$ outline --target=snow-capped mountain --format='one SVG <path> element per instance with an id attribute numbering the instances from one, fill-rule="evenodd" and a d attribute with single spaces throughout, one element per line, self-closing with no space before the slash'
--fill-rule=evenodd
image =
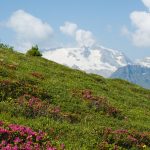
<path id="1" fill-rule="evenodd" d="M 144 66 L 150 68 L 150 57 L 146 57 L 146 58 L 139 60 L 138 59 L 136 63 L 139 65 Z"/>
<path id="2" fill-rule="evenodd" d="M 43 57 L 61 64 L 77 69 L 83 70 L 87 72 L 88 73 L 93 73 L 101 75 L 105 77 L 108 77 L 120 67 L 125 66 L 132 63 L 124 54 L 116 50 L 110 49 L 100 46 L 95 46 L 97 47 L 90 48 L 86 47 L 76 48 L 62 48 L 46 51 L 43 52 Z"/>

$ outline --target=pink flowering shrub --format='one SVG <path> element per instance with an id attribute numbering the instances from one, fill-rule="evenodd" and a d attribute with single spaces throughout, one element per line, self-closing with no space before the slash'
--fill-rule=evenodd
<path id="1" fill-rule="evenodd" d="M 96 109 L 96 111 L 103 111 L 104 113 L 105 114 L 115 118 L 122 119 L 124 119 L 124 117 L 121 111 L 115 107 L 110 105 L 107 99 L 108 98 L 102 97 L 94 96 L 91 90 L 85 89 L 87 90 L 83 90 L 82 93 L 82 98 L 89 102 L 89 106 L 91 107 L 95 107 Z"/>
<path id="2" fill-rule="evenodd" d="M 22 110 L 23 115 L 27 117 L 28 118 L 35 118 L 37 116 L 43 116 L 47 115 L 48 111 L 47 112 L 49 105 L 46 101 L 44 101 L 40 100 L 40 99 L 30 95 L 26 94 L 24 95 L 20 97 L 19 97 L 17 102 L 21 108 Z"/>
<path id="3" fill-rule="evenodd" d="M 47 150 L 57 150 L 51 143 L 48 139 L 48 135 L 44 132 L 40 131 L 38 132 L 34 131 L 30 128 L 25 126 L 20 125 L 12 124 L 7 125 L 1 121 L 0 122 L 0 149 L 5 150 L 42 150 L 40 149 Z M 64 144 L 62 144 L 59 149 L 62 150 L 65 148 Z"/>
<path id="4" fill-rule="evenodd" d="M 147 147 L 148 149 L 150 146 L 150 132 L 142 132 L 144 133 L 136 131 L 122 130 L 123 129 L 117 130 L 113 130 L 110 128 L 108 128 L 104 130 L 103 135 L 103 141 L 104 142 L 100 143 L 99 148 L 101 150 L 102 148 L 104 149 L 109 148 L 113 148 L 111 149 L 117 150 L 121 148 L 132 149 L 130 148 L 139 149 L 143 149 Z"/>

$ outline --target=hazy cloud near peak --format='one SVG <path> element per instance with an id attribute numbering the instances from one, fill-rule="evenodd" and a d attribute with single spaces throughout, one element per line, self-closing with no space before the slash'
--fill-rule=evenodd
<path id="1" fill-rule="evenodd" d="M 72 36 L 74 36 L 76 32 L 78 27 L 77 24 L 69 22 L 65 22 L 63 26 L 60 26 L 60 31 L 65 34 Z"/>
<path id="2" fill-rule="evenodd" d="M 95 42 L 95 40 L 94 40 L 92 32 L 83 30 L 82 29 L 78 29 L 80 30 L 77 30 L 76 35 L 76 41 L 78 42 L 79 46 L 84 46 L 89 47 L 93 46 L 93 45 Z"/>
<path id="3" fill-rule="evenodd" d="M 63 26 L 60 26 L 60 31 L 65 34 L 73 37 L 76 41 L 79 47 L 80 46 L 83 47 L 81 46 L 91 47 L 95 42 L 95 40 L 92 32 L 87 30 L 81 29 L 79 28 L 77 24 L 70 22 L 65 22 Z"/>
<path id="4" fill-rule="evenodd" d="M 48 39 L 52 35 L 53 31 L 52 27 L 48 24 L 44 22 L 40 19 L 22 10 L 17 10 L 11 15 L 7 22 L 7 27 L 11 28 L 16 34 L 16 41 L 17 47 L 21 47 L 23 49 L 27 49 L 31 47 L 34 44 L 39 43 L 37 42 L 41 43 Z"/>

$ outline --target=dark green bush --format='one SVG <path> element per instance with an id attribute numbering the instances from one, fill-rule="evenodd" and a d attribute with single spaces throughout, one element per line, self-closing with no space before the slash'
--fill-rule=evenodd
<path id="1" fill-rule="evenodd" d="M 40 53 L 39 49 L 37 45 L 35 46 L 31 46 L 33 47 L 29 50 L 28 50 L 26 54 L 29 56 L 42 56 L 41 51 Z"/>
<path id="2" fill-rule="evenodd" d="M 6 44 L 0 43 L 0 48 L 2 49 L 6 49 L 12 51 L 15 49 L 13 47 Z"/>

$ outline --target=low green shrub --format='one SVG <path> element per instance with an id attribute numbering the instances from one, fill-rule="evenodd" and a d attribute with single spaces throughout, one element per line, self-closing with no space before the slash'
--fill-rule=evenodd
<path id="1" fill-rule="evenodd" d="M 39 49 L 37 45 L 35 46 L 31 46 L 33 47 L 29 50 L 28 50 L 26 54 L 29 56 L 42 56 L 41 51 L 40 53 Z"/>

